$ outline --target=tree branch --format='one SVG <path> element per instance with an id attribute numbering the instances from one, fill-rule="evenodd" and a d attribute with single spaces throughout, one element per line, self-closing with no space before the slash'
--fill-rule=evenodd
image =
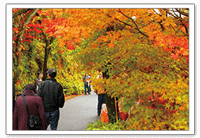
<path id="1" fill-rule="evenodd" d="M 175 8 L 177 12 L 178 12 L 183 15 L 188 17 L 189 15 L 189 14 L 182 11 L 176 8 Z"/>
<path id="2" fill-rule="evenodd" d="M 13 37 L 18 37 L 19 35 L 19 40 L 21 40 L 22 36 L 24 33 L 25 29 L 25 25 L 29 22 L 39 9 L 35 9 L 31 15 L 29 17 L 24 24 L 22 31 L 20 32 L 15 36 Z"/>
<path id="3" fill-rule="evenodd" d="M 119 9 L 118 12 L 119 12 L 124 16 L 129 19 L 131 19 L 131 20 L 134 24 L 136 26 L 136 30 L 140 31 L 138 32 L 145 36 L 148 37 L 150 37 L 142 32 L 141 31 L 135 21 L 130 17 L 126 15 Z M 133 27 L 133 26 L 132 25 L 132 27 Z"/>
<path id="4" fill-rule="evenodd" d="M 114 19 L 128 26 L 133 27 L 133 26 L 129 24 L 124 22 L 125 21 L 122 21 L 115 17 Z M 111 18 L 113 17 L 108 14 L 105 14 L 109 17 Z"/>
<path id="5" fill-rule="evenodd" d="M 179 19 L 181 18 L 174 15 L 166 9 L 163 9 L 167 12 L 166 13 L 177 19 Z"/>
<path id="6" fill-rule="evenodd" d="M 34 10 L 32 9 L 22 9 L 18 11 L 17 11 L 13 14 L 13 18 L 17 17 L 17 16 L 27 12 L 27 11 Z"/>
<path id="7" fill-rule="evenodd" d="M 160 16 L 162 16 L 162 15 L 158 13 L 154 10 L 153 11 Z"/>

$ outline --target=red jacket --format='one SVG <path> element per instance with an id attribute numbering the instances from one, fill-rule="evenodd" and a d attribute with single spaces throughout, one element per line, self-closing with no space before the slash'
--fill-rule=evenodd
<path id="1" fill-rule="evenodd" d="M 46 117 L 42 101 L 41 97 L 35 96 L 35 93 L 31 90 L 25 90 L 23 94 L 24 94 L 26 98 L 26 102 L 28 107 L 29 113 L 31 115 L 40 116 L 42 121 L 42 130 L 46 130 Z M 28 115 L 26 110 L 25 107 L 24 103 L 23 98 L 24 97 L 20 96 L 16 98 L 15 105 L 13 117 L 13 130 L 28 130 Z"/>

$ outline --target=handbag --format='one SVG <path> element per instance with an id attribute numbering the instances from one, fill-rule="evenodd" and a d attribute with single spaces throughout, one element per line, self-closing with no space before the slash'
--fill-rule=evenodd
<path id="1" fill-rule="evenodd" d="M 29 115 L 28 107 L 27 109 L 26 99 L 24 95 L 23 94 L 23 98 L 26 110 L 28 114 L 28 126 L 29 130 L 41 130 L 42 126 L 42 121 L 40 117 L 41 116 Z"/>

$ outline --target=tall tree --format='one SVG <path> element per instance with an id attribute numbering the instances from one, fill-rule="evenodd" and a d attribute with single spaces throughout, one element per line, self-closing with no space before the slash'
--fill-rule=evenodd
<path id="1" fill-rule="evenodd" d="M 21 59 L 22 61 L 21 49 L 23 49 L 22 42 L 23 38 L 22 38 L 24 34 L 26 26 L 30 21 L 39 9 L 29 10 L 31 9 L 21 9 L 17 10 L 14 10 L 13 13 L 13 39 L 15 40 L 13 50 L 17 50 L 12 54 L 17 54 L 12 57 L 16 57 L 17 61 L 16 63 L 17 72 L 15 72 L 16 74 L 13 79 L 14 81 L 14 85 L 19 80 L 19 76 L 20 76 L 22 72 Z"/>
<path id="2" fill-rule="evenodd" d="M 105 87 L 108 95 L 114 97 L 119 96 L 124 97 L 124 107 L 128 110 L 137 106 L 134 104 L 140 100 L 140 106 L 135 110 L 141 113 L 134 117 L 142 120 L 141 116 L 149 118 L 144 112 L 152 112 L 152 110 L 144 110 L 146 106 L 150 108 L 155 107 L 157 108 L 150 120 L 157 118 L 162 118 L 163 112 L 172 117 L 174 113 L 182 113 L 179 117 L 188 122 L 188 70 L 188 32 L 188 9 L 180 9 L 180 11 L 176 9 L 92 9 L 82 10 L 83 9 L 76 11 L 80 13 L 71 15 L 80 24 L 78 25 L 86 26 L 90 23 L 90 28 L 87 33 L 93 36 L 96 39 L 83 39 L 88 42 L 76 59 L 85 59 L 80 61 L 86 70 L 92 68 L 98 70 L 100 67 L 104 73 L 108 69 L 109 78 L 105 79 Z M 183 92 L 179 95 L 185 96 L 185 100 L 180 101 L 179 96 L 172 96 L 177 91 L 174 87 L 168 88 L 173 85 L 175 85 Z M 176 126 L 171 123 L 169 128 L 167 119 L 165 118 L 162 123 L 166 124 L 165 129 L 180 129 L 184 126 Z M 96 35 L 94 31 L 99 31 L 103 29 L 109 28 L 113 30 Z M 146 129 L 142 124 L 139 128 L 133 128 L 136 129 Z M 176 110 L 179 106 L 182 110 L 184 107 L 184 113 L 180 110 Z M 106 68 L 104 68 L 107 63 L 112 63 Z M 159 99 L 166 101 L 162 103 L 159 103 Z M 186 122 L 184 125 L 186 130 L 188 126 Z M 154 129 L 162 128 L 155 125 Z M 176 16 L 177 12 L 183 16 Z M 75 10 L 70 12 L 75 13 Z M 161 113 L 160 110 L 164 110 Z M 156 98 L 158 98 L 156 103 Z M 113 119 L 115 114 L 113 114 Z"/>

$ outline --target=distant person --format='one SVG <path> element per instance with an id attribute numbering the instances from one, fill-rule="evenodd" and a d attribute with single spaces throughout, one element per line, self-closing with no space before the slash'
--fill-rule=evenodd
<path id="1" fill-rule="evenodd" d="M 63 88 L 56 80 L 55 78 L 57 74 L 56 69 L 51 68 L 46 71 L 48 79 L 44 81 L 43 81 L 39 84 L 38 91 L 40 97 L 42 97 L 42 101 L 43 103 L 46 116 L 46 129 L 49 125 L 50 123 L 51 130 L 57 130 L 58 123 L 60 114 L 59 108 L 61 108 L 64 106 L 65 98 L 64 100 Z"/>
<path id="2" fill-rule="evenodd" d="M 88 94 L 90 94 L 89 88 L 89 84 L 90 80 L 88 80 L 92 77 L 88 77 L 90 76 L 86 73 L 88 72 L 86 72 L 84 77 L 83 78 L 84 85 L 85 91 L 85 95 L 87 95 L 87 91 L 88 89 Z"/>
<path id="3" fill-rule="evenodd" d="M 46 118 L 44 109 L 42 101 L 42 98 L 38 96 L 36 96 L 34 90 L 35 90 L 35 86 L 33 84 L 29 84 L 25 86 L 25 90 L 24 90 L 23 94 L 25 97 L 28 110 L 30 115 L 40 116 L 42 122 L 42 126 L 41 130 L 45 130 L 46 128 Z M 16 98 L 16 100 L 14 109 L 13 120 L 13 130 L 30 130 L 30 128 L 28 126 L 28 114 L 26 110 L 23 98 L 23 96 L 21 95 Z"/>
<path id="4" fill-rule="evenodd" d="M 96 87 L 97 88 L 99 89 L 95 89 L 95 92 L 98 96 L 98 103 L 97 110 L 98 116 L 100 116 L 102 107 L 103 102 L 104 103 L 106 103 L 105 92 L 103 86 L 97 84 Z M 101 72 L 98 72 L 99 75 L 98 75 L 97 79 L 103 79 L 103 76 Z"/>
<path id="5" fill-rule="evenodd" d="M 88 76 L 88 93 L 91 94 L 91 87 L 92 87 L 90 83 L 91 83 L 91 80 L 92 78 L 90 74 Z"/>
<path id="6" fill-rule="evenodd" d="M 38 73 L 37 78 L 35 81 L 35 86 L 37 91 L 36 92 L 37 94 L 38 89 L 38 85 L 42 82 L 43 74 L 43 72 L 42 71 Z"/>

